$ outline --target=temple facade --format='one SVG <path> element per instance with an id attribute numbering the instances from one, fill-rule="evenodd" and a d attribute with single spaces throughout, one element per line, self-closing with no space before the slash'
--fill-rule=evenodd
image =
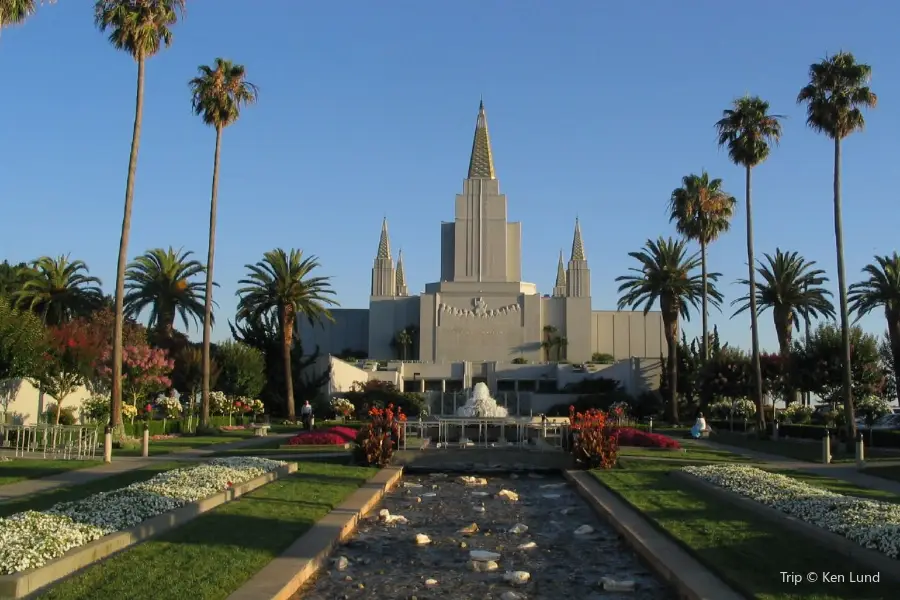
<path id="1" fill-rule="evenodd" d="M 580 221 L 576 218 L 568 262 L 560 251 L 554 287 L 549 294 L 541 295 L 534 284 L 522 280 L 522 223 L 508 221 L 508 202 L 496 176 L 484 103 L 479 107 L 467 176 L 454 203 L 453 221 L 440 223 L 441 259 L 439 281 L 424 284 L 424 293 L 411 297 L 401 254 L 393 257 L 387 219 L 383 223 L 371 273 L 371 294 L 368 309 L 333 309 L 334 322 L 311 326 L 301 319 L 298 331 L 304 350 L 318 347 L 321 353 L 363 359 L 417 364 L 416 372 L 431 365 L 471 364 L 611 363 L 633 359 L 659 359 L 665 349 L 661 313 L 591 309 L 591 274 Z"/>

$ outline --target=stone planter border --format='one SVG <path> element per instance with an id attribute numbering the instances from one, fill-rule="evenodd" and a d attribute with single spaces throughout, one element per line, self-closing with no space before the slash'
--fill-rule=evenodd
<path id="1" fill-rule="evenodd" d="M 622 536 L 625 541 L 661 579 L 669 583 L 676 591 L 679 598 L 686 600 L 744 600 L 744 596 L 735 591 L 666 534 L 661 531 L 589 472 L 566 470 L 563 474 L 588 504 Z"/>
<path id="2" fill-rule="evenodd" d="M 40 567 L 9 575 L 0 575 L 0 599 L 5 600 L 23 598 L 111 555 L 162 533 L 180 526 L 210 510 L 296 471 L 298 463 L 289 463 L 270 472 L 207 498 L 184 505 L 175 510 L 149 519 L 131 528 L 110 534 L 83 546 L 72 549 L 62 556 Z"/>
<path id="3" fill-rule="evenodd" d="M 669 476 L 687 484 L 717 498 L 749 512 L 775 522 L 780 526 L 793 532 L 806 537 L 815 542 L 857 562 L 875 572 L 881 573 L 889 580 L 900 582 L 900 561 L 891 558 L 875 550 L 868 549 L 849 539 L 789 515 L 776 509 L 735 493 L 682 471 L 672 471 Z"/>
<path id="4" fill-rule="evenodd" d="M 336 508 L 326 515 L 282 553 L 237 590 L 228 596 L 226 600 L 288 600 L 319 570 L 327 563 L 336 547 L 354 533 L 360 518 L 377 506 L 383 496 L 399 482 L 403 472 L 402 467 L 387 467 L 378 472 Z"/>

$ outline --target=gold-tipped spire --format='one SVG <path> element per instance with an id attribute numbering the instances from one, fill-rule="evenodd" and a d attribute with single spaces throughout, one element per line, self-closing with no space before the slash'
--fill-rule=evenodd
<path id="1" fill-rule="evenodd" d="M 405 275 L 404 270 L 402 248 L 399 252 L 398 257 L 396 272 L 396 284 L 399 289 L 405 287 Z"/>
<path id="2" fill-rule="evenodd" d="M 571 259 L 573 261 L 582 260 L 586 260 L 584 245 L 580 225 L 579 220 L 576 216 L 574 237 L 572 246 Z"/>
<path id="3" fill-rule="evenodd" d="M 555 287 L 565 289 L 566 285 L 566 273 L 564 263 L 563 252 L 561 248 L 559 255 L 558 267 L 557 272 Z"/>
<path id="4" fill-rule="evenodd" d="M 388 231 L 386 216 L 383 221 L 379 244 L 376 259 L 391 259 L 391 252 Z"/>
<path id="5" fill-rule="evenodd" d="M 468 173 L 468 179 L 495 179 L 495 174 L 490 141 L 486 116 L 483 100 L 482 100 L 479 107 L 479 111 L 477 119 Z"/>

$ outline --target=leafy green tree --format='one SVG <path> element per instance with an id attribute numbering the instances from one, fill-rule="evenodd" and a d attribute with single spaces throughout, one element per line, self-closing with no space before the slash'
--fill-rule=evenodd
<path id="1" fill-rule="evenodd" d="M 900 365 L 895 357 L 889 336 L 886 332 L 884 338 L 880 341 L 878 349 L 880 361 L 885 375 L 885 385 L 883 393 L 883 397 L 890 402 L 898 400 L 898 385 L 897 370 Z"/>
<path id="2" fill-rule="evenodd" d="M 47 348 L 47 338 L 45 329 L 39 317 L 31 312 L 17 310 L 6 301 L 0 298 L 0 381 L 33 377 L 40 372 L 44 353 Z"/>
<path id="3" fill-rule="evenodd" d="M 83 261 L 71 260 L 67 255 L 54 258 L 45 256 L 34 261 L 32 268 L 21 272 L 24 279 L 22 286 L 14 295 L 16 307 L 33 311 L 40 316 L 45 324 L 53 326 L 64 324 L 76 318 L 90 315 L 102 303 L 101 280 L 89 275 L 89 269 Z"/>
<path id="4" fill-rule="evenodd" d="M 14 265 L 5 260 L 0 265 L 0 297 L 4 297 L 12 299 L 17 292 L 21 290 L 24 283 L 28 280 L 30 267 L 25 263 L 21 263 Z"/>
<path id="5" fill-rule="evenodd" d="M 110 424 L 121 432 L 122 428 L 122 376 L 125 282 L 132 211 L 143 111 L 146 60 L 157 54 L 164 47 L 170 47 L 173 37 L 171 29 L 183 14 L 186 0 L 96 0 L 94 12 L 94 23 L 100 31 L 108 34 L 108 39 L 114 48 L 126 52 L 137 62 L 137 81 L 135 113 L 127 176 L 123 217 L 119 248 L 115 297 L 115 318 L 112 354 L 113 358 Z M 111 460 L 111 456 L 104 456 L 105 460 Z"/>
<path id="6" fill-rule="evenodd" d="M 245 265 L 249 272 L 247 277 L 238 282 L 244 286 L 237 291 L 240 298 L 237 311 L 238 319 L 253 322 L 259 322 L 266 317 L 274 318 L 277 322 L 281 341 L 285 376 L 286 410 L 289 420 L 294 421 L 296 412 L 293 393 L 291 349 L 294 342 L 294 328 L 297 318 L 306 318 L 310 324 L 316 324 L 324 320 L 332 320 L 328 306 L 337 306 L 329 277 L 311 275 L 320 266 L 316 257 L 303 257 L 302 251 L 292 249 L 289 254 L 280 248 L 265 253 L 263 259 L 254 265 Z"/>
<path id="7" fill-rule="evenodd" d="M 816 132 L 823 133 L 834 141 L 834 165 L 833 178 L 834 200 L 834 221 L 844 365 L 844 406 L 851 439 L 856 438 L 856 427 L 852 394 L 851 337 L 844 259 L 841 188 L 841 141 L 854 132 L 862 130 L 865 124 L 862 108 L 874 108 L 877 104 L 877 96 L 868 86 L 872 71 L 871 66 L 857 62 L 852 53 L 840 52 L 809 67 L 809 83 L 802 88 L 797 98 L 798 104 L 807 104 L 807 125 Z"/>
<path id="8" fill-rule="evenodd" d="M 701 250 L 701 275 L 703 280 L 701 356 L 705 361 L 709 356 L 709 347 L 707 277 L 707 246 L 728 230 L 735 210 L 736 200 L 723 189 L 722 179 L 710 179 L 707 172 L 703 171 L 700 175 L 692 174 L 685 176 L 682 180 L 682 186 L 672 192 L 669 204 L 670 221 L 675 223 L 677 231 L 688 239 L 699 242 Z"/>
<path id="9" fill-rule="evenodd" d="M 265 358 L 262 351 L 249 345 L 234 341 L 226 341 L 214 347 L 213 357 L 220 366 L 221 372 L 218 381 L 218 389 L 229 396 L 243 396 L 253 399 L 257 399 L 265 384 Z"/>
<path id="10" fill-rule="evenodd" d="M 618 308 L 642 309 L 646 315 L 658 301 L 661 310 L 668 353 L 667 362 L 669 400 L 668 404 L 669 418 L 672 423 L 678 423 L 678 408 L 677 404 L 679 319 L 689 320 L 691 305 L 696 309 L 702 300 L 703 286 L 702 276 L 695 273 L 701 262 L 698 254 L 688 255 L 686 249 L 686 241 L 660 237 L 657 241 L 648 240 L 641 251 L 632 252 L 628 255 L 639 262 L 639 266 L 628 269 L 635 274 L 617 277 L 615 281 L 620 282 Z M 723 296 L 715 286 L 720 273 L 708 273 L 707 293 L 713 306 L 719 307 Z"/>
<path id="11" fill-rule="evenodd" d="M 159 339 L 164 340 L 173 338 L 176 315 L 180 317 L 186 329 L 193 323 L 199 322 L 203 314 L 205 293 L 202 282 L 193 279 L 197 276 L 203 274 L 205 269 L 199 261 L 191 259 L 193 252 L 169 249 L 165 250 L 159 248 L 150 250 L 135 259 L 127 268 L 124 305 L 126 317 L 135 318 L 146 309 L 150 309 L 148 326 L 155 328 Z"/>
<path id="12" fill-rule="evenodd" d="M 765 432 L 765 421 L 762 372 L 760 361 L 758 315 L 756 300 L 755 266 L 751 193 L 751 181 L 752 169 L 762 163 L 769 157 L 772 145 L 778 144 L 782 135 L 781 116 L 769 114 L 769 103 L 757 96 L 747 96 L 734 100 L 732 107 L 723 111 L 723 116 L 716 124 L 719 146 L 727 149 L 732 163 L 745 167 L 745 204 L 746 210 L 749 296 L 751 317 L 752 361 L 754 374 L 757 423 L 760 433 Z"/>
<path id="13" fill-rule="evenodd" d="M 207 426 L 210 398 L 210 376 L 213 281 L 219 174 L 222 136 L 224 129 L 238 120 L 242 108 L 257 101 L 258 93 L 256 86 L 246 80 L 245 67 L 217 57 L 214 67 L 203 65 L 199 67 L 199 74 L 189 82 L 192 95 L 192 108 L 196 115 L 201 116 L 204 123 L 215 128 L 216 134 L 210 210 L 203 337 L 203 371 L 201 425 Z"/>
<path id="14" fill-rule="evenodd" d="M 862 268 L 867 278 L 850 286 L 848 297 L 851 311 L 861 317 L 879 308 L 883 309 L 887 324 L 886 341 L 891 353 L 891 360 L 884 362 L 891 367 L 891 380 L 895 383 L 892 396 L 896 399 L 896 382 L 900 381 L 900 255 L 896 251 L 892 255 L 876 256 L 875 261 Z"/>

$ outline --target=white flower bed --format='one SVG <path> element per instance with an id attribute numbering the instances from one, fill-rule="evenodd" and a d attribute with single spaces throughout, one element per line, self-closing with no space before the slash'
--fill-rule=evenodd
<path id="1" fill-rule="evenodd" d="M 869 500 L 838 494 L 783 475 L 767 472 L 754 467 L 730 464 L 695 467 L 683 467 L 682 470 L 703 480 L 773 508 L 804 521 L 845 537 L 867 548 L 879 551 L 892 558 L 900 558 L 900 505 L 886 502 Z"/>
<path id="2" fill-rule="evenodd" d="M 111 533 L 129 528 L 155 516 L 171 511 L 188 503 L 209 497 L 230 487 L 253 479 L 287 464 L 287 462 L 254 457 L 216 458 L 203 465 L 163 472 L 146 481 L 135 483 L 118 490 L 99 493 L 81 500 L 57 504 L 44 512 L 28 511 L 0 519 L 0 574 L 10 574 L 41 566 L 63 555 L 69 550 L 86 544 Z"/>

